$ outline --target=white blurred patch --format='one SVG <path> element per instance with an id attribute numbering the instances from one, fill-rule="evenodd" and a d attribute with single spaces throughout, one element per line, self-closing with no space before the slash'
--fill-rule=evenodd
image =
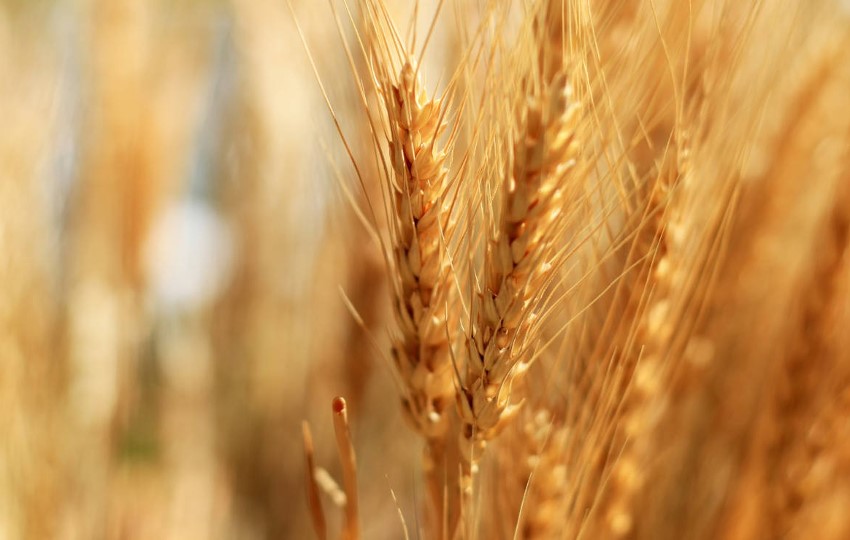
<path id="1" fill-rule="evenodd" d="M 155 301 L 168 309 L 197 309 L 209 303 L 218 296 L 229 278 L 232 261 L 232 239 L 229 227 L 208 205 L 198 201 L 185 201 L 173 205 L 162 213 L 152 228 L 146 247 L 146 266 Z"/>

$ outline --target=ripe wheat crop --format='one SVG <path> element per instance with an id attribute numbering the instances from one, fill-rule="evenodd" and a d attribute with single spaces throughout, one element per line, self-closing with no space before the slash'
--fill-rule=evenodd
<path id="1" fill-rule="evenodd" d="M 846 222 L 850 129 L 846 14 L 839 24 L 835 3 L 738 5 L 730 2 L 620 2 L 555 0 L 456 8 L 456 25 L 466 25 L 447 63 L 429 50 L 431 34 L 453 16 L 438 2 L 424 39 L 395 22 L 383 2 L 364 0 L 351 23 L 362 62 L 350 61 L 373 146 L 351 160 L 372 160 L 379 195 L 365 194 L 367 207 L 383 210 L 385 218 L 364 221 L 383 246 L 396 314 L 389 366 L 397 380 L 400 407 L 422 441 L 424 492 L 415 516 L 401 514 L 400 532 L 432 538 L 685 538 L 840 537 L 850 533 L 843 506 L 847 501 L 839 431 L 850 419 L 835 416 L 849 357 L 840 344 L 848 306 L 838 293 L 848 277 Z M 429 95 L 421 66 L 432 60 L 444 79 Z"/>
<path id="2" fill-rule="evenodd" d="M 0 112 L 7 119 L 0 137 L 0 539 L 342 539 L 529 540 L 568 539 L 846 539 L 850 532 L 850 5 L 844 0 L 192 0 L 0 0 Z"/>

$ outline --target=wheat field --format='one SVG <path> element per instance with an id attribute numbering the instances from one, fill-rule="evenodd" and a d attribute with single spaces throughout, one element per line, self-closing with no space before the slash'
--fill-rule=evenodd
<path id="1" fill-rule="evenodd" d="M 0 0 L 0 434 L 0 540 L 389 539 L 850 539 L 850 2 L 835 0 Z"/>

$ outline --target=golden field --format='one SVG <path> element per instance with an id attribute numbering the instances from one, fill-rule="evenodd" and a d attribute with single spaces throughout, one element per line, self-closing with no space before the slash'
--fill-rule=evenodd
<path id="1" fill-rule="evenodd" d="M 419 0 L 1 0 L 0 5 L 0 385 L 0 539 L 504 539 L 595 538 L 696 539 L 850 539 L 850 4 L 842 0 Z"/>

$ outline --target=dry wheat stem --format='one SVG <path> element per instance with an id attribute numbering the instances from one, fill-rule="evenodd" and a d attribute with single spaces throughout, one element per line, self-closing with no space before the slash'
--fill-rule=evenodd
<path id="1" fill-rule="evenodd" d="M 360 536 L 358 509 L 357 476 L 356 459 L 350 433 L 346 403 L 342 397 L 333 398 L 332 407 L 334 428 L 343 474 L 343 484 L 346 497 L 344 529 L 342 535 L 344 540 L 358 540 Z"/>
<path id="2" fill-rule="evenodd" d="M 312 436 L 308 423 L 305 420 L 302 424 L 302 431 L 306 468 L 306 481 L 308 504 L 315 533 L 320 540 L 325 540 L 327 536 L 327 529 L 324 514 L 322 507 L 319 488 L 316 481 L 316 469 L 314 455 L 314 448 Z"/>

